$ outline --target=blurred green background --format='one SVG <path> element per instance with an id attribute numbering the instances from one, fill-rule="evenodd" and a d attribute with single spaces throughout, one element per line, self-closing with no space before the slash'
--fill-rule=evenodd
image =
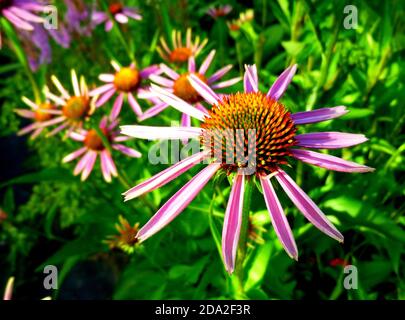
<path id="1" fill-rule="evenodd" d="M 337 120 L 300 127 L 300 131 L 340 131 L 365 134 L 370 140 L 364 144 L 332 153 L 377 169 L 373 174 L 349 174 L 333 172 L 294 162 L 288 172 L 331 219 L 345 236 L 345 243 L 340 245 L 309 224 L 281 191 L 278 195 L 293 229 L 300 255 L 298 263 L 289 258 L 282 248 L 272 228 L 262 195 L 254 190 L 251 212 L 251 238 L 246 270 L 245 295 L 251 299 L 405 299 L 405 293 L 404 116 L 404 68 L 405 30 L 403 1 L 265 1 L 226 1 L 234 8 L 228 16 L 214 19 L 206 14 L 207 8 L 226 2 L 189 0 L 169 1 L 148 0 L 144 1 L 125 1 L 126 5 L 139 7 L 143 16 L 142 22 L 132 21 L 122 29 L 125 41 L 141 66 L 163 62 L 155 50 L 160 35 L 168 39 L 173 29 L 182 30 L 192 27 L 193 34 L 209 38 L 208 45 L 197 58 L 199 64 L 211 49 L 218 49 L 211 72 L 227 64 L 233 64 L 232 76 L 242 74 L 244 64 L 257 64 L 261 90 L 265 91 L 285 67 L 297 62 L 299 70 L 281 101 L 293 112 L 345 104 L 351 112 Z M 32 140 L 14 135 L 24 122 L 12 110 L 22 106 L 21 95 L 32 97 L 32 91 L 25 72 L 11 50 L 4 47 L 0 52 L 1 65 L 0 70 L 0 156 L 1 160 L 0 207 L 7 216 L 0 219 L 0 291 L 10 275 L 16 277 L 14 299 L 39 299 L 49 294 L 55 299 L 231 299 L 236 297 L 231 278 L 226 274 L 213 236 L 221 231 L 223 218 L 230 190 L 228 180 L 221 177 L 210 183 L 182 214 L 166 228 L 144 243 L 129 250 L 111 249 L 103 240 L 117 233 L 115 226 L 121 214 L 130 224 L 143 223 L 201 167 L 195 168 L 164 187 L 147 195 L 144 202 L 138 199 L 124 203 L 121 195 L 126 189 L 116 179 L 110 184 L 104 183 L 98 166 L 85 184 L 72 174 L 73 164 L 61 164 L 62 157 L 78 148 L 77 143 L 59 136 Z M 34 75 L 38 84 L 50 83 L 50 75 L 55 74 L 69 87 L 69 70 L 73 68 L 93 86 L 99 85 L 98 74 L 112 71 L 108 63 L 113 57 L 125 65 L 130 62 L 126 49 L 114 30 L 107 34 L 101 25 L 88 37 L 76 37 L 68 50 L 54 45 L 52 63 L 39 69 Z M 115 162 L 134 185 L 168 166 L 147 164 L 147 155 L 152 142 L 135 140 L 131 144 L 143 153 L 143 159 L 131 159 L 116 154 Z M 49 292 L 43 289 L 43 266 L 54 264 L 59 268 L 59 290 Z M 346 290 L 343 286 L 345 264 L 356 265 L 358 272 L 358 289 Z M 176 110 L 168 109 L 158 117 L 145 121 L 151 125 L 167 125 L 180 117 Z M 353 29 L 344 28 L 345 5 L 357 7 L 358 25 Z M 125 106 L 121 124 L 136 124 L 136 117 Z M 230 30 L 241 13 L 253 9 L 254 16 Z M 61 12 L 65 11 L 63 1 L 54 1 Z M 241 83 L 227 91 L 242 90 Z M 104 113 L 98 110 L 94 115 L 98 120 Z"/>

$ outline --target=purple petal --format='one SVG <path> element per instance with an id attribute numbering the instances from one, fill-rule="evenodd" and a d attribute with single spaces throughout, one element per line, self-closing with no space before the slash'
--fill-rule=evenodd
<path id="1" fill-rule="evenodd" d="M 12 298 L 13 289 L 14 283 L 14 277 L 10 277 L 7 282 L 6 287 L 4 294 L 3 300 L 11 300 Z"/>
<path id="2" fill-rule="evenodd" d="M 240 77 L 236 77 L 216 84 L 211 86 L 212 89 L 220 89 L 224 88 L 229 87 L 239 82 L 241 79 Z"/>
<path id="3" fill-rule="evenodd" d="M 209 165 L 195 176 L 162 206 L 158 211 L 140 230 L 137 235 L 137 238 L 142 242 L 159 231 L 168 224 L 184 210 L 187 206 L 197 195 L 208 182 L 220 167 L 220 163 L 214 163 Z"/>
<path id="4" fill-rule="evenodd" d="M 265 200 L 271 219 L 274 229 L 285 250 L 290 257 L 298 261 L 298 252 L 297 248 L 290 226 L 286 217 L 284 214 L 282 207 L 276 194 L 269 178 L 265 176 L 261 176 L 260 180 L 264 195 Z"/>
<path id="5" fill-rule="evenodd" d="M 222 253 L 226 269 L 229 274 L 233 273 L 235 266 L 236 256 L 242 222 L 243 199 L 244 195 L 245 176 L 243 175 L 236 175 L 232 188 L 226 211 L 224 221 L 222 236 Z"/>
<path id="6" fill-rule="evenodd" d="M 140 106 L 135 98 L 131 92 L 129 92 L 127 96 L 128 98 L 128 102 L 135 114 L 139 117 L 143 114 L 142 110 Z"/>
<path id="7" fill-rule="evenodd" d="M 127 201 L 137 197 L 141 195 L 156 189 L 164 185 L 173 180 L 180 175 L 193 167 L 201 161 L 207 154 L 207 152 L 200 152 L 182 160 L 170 167 L 150 178 L 138 185 L 132 188 L 124 193 L 125 197 L 125 201 Z"/>
<path id="8" fill-rule="evenodd" d="M 166 65 L 164 64 L 160 64 L 160 68 L 162 72 L 167 74 L 172 80 L 176 80 L 181 76 L 177 73 L 172 69 Z"/>
<path id="9" fill-rule="evenodd" d="M 141 153 L 133 149 L 120 144 L 114 144 L 112 145 L 113 149 L 117 150 L 128 156 L 132 157 L 137 158 L 141 157 L 143 155 Z"/>
<path id="10" fill-rule="evenodd" d="M 321 167 L 326 169 L 343 172 L 357 172 L 362 173 L 367 172 L 371 172 L 376 169 L 345 160 L 335 156 L 329 155 L 307 150 L 291 149 L 292 155 L 296 158 L 304 162 Z"/>
<path id="11" fill-rule="evenodd" d="M 295 182 L 282 170 L 278 168 L 278 174 L 274 175 L 284 190 L 295 205 L 312 224 L 320 230 L 326 234 L 340 242 L 343 242 L 344 237 L 332 224 L 327 218 L 324 214 L 317 206 Z"/>
<path id="12" fill-rule="evenodd" d="M 311 111 L 299 112 L 292 114 L 291 117 L 295 124 L 300 124 L 298 125 L 305 124 L 314 123 L 328 120 L 340 117 L 349 112 L 348 111 L 345 106 L 336 106 L 338 107 L 323 108 Z"/>
<path id="13" fill-rule="evenodd" d="M 149 79 L 156 83 L 165 87 L 172 88 L 174 84 L 174 81 L 163 77 L 158 75 L 151 75 Z"/>
<path id="14" fill-rule="evenodd" d="M 257 92 L 258 90 L 258 78 L 256 65 L 248 66 L 250 65 L 245 65 L 244 84 L 244 91 L 248 93 L 251 92 Z"/>
<path id="15" fill-rule="evenodd" d="M 152 84 L 151 87 L 151 92 L 155 94 L 159 98 L 163 101 L 175 108 L 181 112 L 185 113 L 199 120 L 204 120 L 205 116 L 202 112 L 198 110 L 188 103 L 169 92 L 157 86 Z"/>
<path id="16" fill-rule="evenodd" d="M 75 168 L 73 174 L 76 175 L 80 174 L 84 168 L 88 161 L 90 157 L 92 152 L 90 151 L 89 151 L 80 159 Z"/>
<path id="17" fill-rule="evenodd" d="M 121 92 L 116 99 L 113 106 L 110 117 L 112 121 L 113 120 L 116 119 L 118 116 L 121 110 L 123 103 L 123 99 L 124 93 Z"/>
<path id="18" fill-rule="evenodd" d="M 148 67 L 147 67 L 142 70 L 141 70 L 140 74 L 141 78 L 145 79 L 150 77 L 153 74 L 159 74 L 161 71 L 158 65 L 152 65 Z"/>
<path id="19" fill-rule="evenodd" d="M 222 78 L 222 77 L 232 69 L 232 65 L 228 65 L 215 72 L 208 80 L 208 84 L 211 84 Z"/>
<path id="20" fill-rule="evenodd" d="M 193 87 L 199 94 L 202 97 L 209 103 L 212 105 L 217 103 L 219 99 L 218 95 L 206 84 L 193 74 L 191 74 L 187 77 L 190 83 Z"/>
<path id="21" fill-rule="evenodd" d="M 96 107 L 99 107 L 106 103 L 111 97 L 115 94 L 116 90 L 117 89 L 113 88 L 108 91 L 107 91 L 98 99 L 96 103 Z"/>
<path id="22" fill-rule="evenodd" d="M 154 106 L 149 109 L 140 116 L 138 117 L 139 121 L 142 121 L 150 118 L 158 114 L 164 110 L 170 105 L 166 104 L 168 103 L 162 102 Z"/>
<path id="23" fill-rule="evenodd" d="M 117 21 L 122 24 L 124 24 L 128 23 L 128 17 L 126 15 L 119 13 L 114 16 L 114 17 L 116 20 Z"/>
<path id="24" fill-rule="evenodd" d="M 275 100 L 277 100 L 281 98 L 286 90 L 293 77 L 296 72 L 297 66 L 295 63 L 293 66 L 291 66 L 284 71 L 276 80 L 271 87 L 268 92 L 267 95 Z"/>
<path id="25" fill-rule="evenodd" d="M 216 53 L 215 49 L 214 51 L 213 49 L 206 58 L 200 67 L 198 73 L 202 75 L 204 75 L 209 67 Z"/>
<path id="26" fill-rule="evenodd" d="M 200 137 L 203 129 L 202 128 L 192 127 L 184 128 L 186 127 L 162 127 L 146 126 L 130 125 L 126 125 L 120 127 L 122 134 L 126 135 L 140 139 L 148 139 L 152 140 L 161 139 L 175 139 L 192 138 L 196 138 Z"/>
<path id="27" fill-rule="evenodd" d="M 318 132 L 314 133 L 300 134 L 295 137 L 298 143 L 297 145 L 302 147 L 311 148 L 328 149 L 332 149 L 348 147 L 356 145 L 364 142 L 368 140 L 363 134 L 354 134 L 338 132 Z"/>
<path id="28" fill-rule="evenodd" d="M 91 172 L 94 166 L 95 162 L 97 158 L 97 152 L 93 151 L 89 151 L 89 156 L 87 161 L 82 172 L 81 179 L 81 181 L 85 181 L 87 179 Z"/>
<path id="29" fill-rule="evenodd" d="M 8 19 L 12 24 L 18 28 L 29 31 L 31 31 L 35 28 L 32 25 L 26 22 L 17 16 L 8 9 L 3 9 L 1 13 L 2 13 L 4 17 Z"/>
<path id="30" fill-rule="evenodd" d="M 107 182 L 111 182 L 111 175 L 108 163 L 108 160 L 105 158 L 108 157 L 108 152 L 107 154 L 105 150 L 100 153 L 101 167 L 102 173 L 105 181 Z"/>
<path id="31" fill-rule="evenodd" d="M 104 82 L 110 83 L 114 82 L 115 76 L 112 74 L 100 74 L 98 78 L 100 78 L 98 79 Z M 98 88 L 92 91 L 91 92 L 90 95 L 97 95 L 97 93 L 96 94 L 91 94 L 94 91 L 98 89 L 100 88 Z M 112 86 L 107 87 L 110 89 L 111 87 Z M 102 93 L 103 92 L 98 92 L 98 93 Z"/>
<path id="32" fill-rule="evenodd" d="M 77 158 L 83 154 L 87 151 L 87 147 L 83 147 L 66 156 L 62 159 L 62 162 L 65 163 L 69 162 Z"/>
<path id="33" fill-rule="evenodd" d="M 188 60 L 188 70 L 190 73 L 194 73 L 196 71 L 196 67 L 195 60 L 194 56 L 191 56 Z"/>

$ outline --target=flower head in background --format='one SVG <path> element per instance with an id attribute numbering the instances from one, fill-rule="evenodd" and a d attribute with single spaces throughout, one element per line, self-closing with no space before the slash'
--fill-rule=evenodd
<path id="1" fill-rule="evenodd" d="M 105 30 L 110 31 L 113 26 L 115 21 L 121 24 L 127 24 L 130 18 L 136 20 L 142 20 L 142 17 L 137 9 L 125 6 L 120 2 L 115 2 L 110 4 L 108 8 L 109 13 L 101 11 L 97 11 L 92 14 L 92 20 L 95 25 L 102 24 L 100 23 L 105 23 Z M 110 17 L 110 14 L 113 18 L 113 21 Z"/>
<path id="2" fill-rule="evenodd" d="M 228 28 L 232 31 L 239 31 L 243 24 L 247 23 L 253 20 L 254 18 L 254 11 L 251 9 L 249 9 L 244 12 L 240 13 L 239 18 L 230 22 L 227 22 Z"/>
<path id="3" fill-rule="evenodd" d="M 79 175 L 81 172 L 81 180 L 83 181 L 87 179 L 94 167 L 97 157 L 100 157 L 101 165 L 101 169 L 105 182 L 111 182 L 111 177 L 116 177 L 118 173 L 111 154 L 104 144 L 102 138 L 94 128 L 90 130 L 80 130 L 77 132 L 71 132 L 69 137 L 84 144 L 83 146 L 74 152 L 63 158 L 62 162 L 66 163 L 78 158 L 81 157 L 74 170 L 74 175 Z M 122 144 L 120 142 L 128 140 L 128 137 L 120 136 L 115 128 L 118 124 L 118 120 L 115 120 L 109 124 L 107 118 L 104 116 L 99 125 L 100 130 L 111 145 L 111 148 L 131 157 L 138 158 L 142 155 L 137 151 Z"/>
<path id="4" fill-rule="evenodd" d="M 81 35 L 89 36 L 92 30 L 92 26 L 90 22 L 90 12 L 91 8 L 82 0 L 64 0 L 65 4 L 66 4 L 67 10 L 65 17 L 65 21 L 67 22 L 67 27 L 69 31 Z"/>
<path id="5" fill-rule="evenodd" d="M 192 74 L 197 77 L 213 90 L 217 90 L 231 86 L 240 81 L 240 77 L 230 79 L 225 81 L 217 82 L 231 70 L 232 65 L 227 65 L 208 77 L 206 74 L 214 58 L 216 51 L 212 50 L 208 55 L 199 68 L 197 69 L 194 57 L 189 58 L 188 68 L 187 72 L 180 74 L 163 64 L 159 67 L 167 77 L 152 75 L 150 79 L 160 86 L 152 85 L 151 91 L 154 95 L 159 96 L 164 95 L 166 99 L 160 101 L 144 113 L 140 119 L 143 120 L 154 116 L 164 110 L 171 104 L 172 100 L 177 101 L 184 101 L 193 106 L 201 113 L 208 115 L 208 111 L 202 104 L 203 99 L 200 95 L 191 85 L 188 79 L 188 75 Z M 187 127 L 191 125 L 191 120 L 190 115 L 182 112 L 181 125 Z"/>
<path id="6" fill-rule="evenodd" d="M 53 104 L 48 101 L 45 101 L 41 103 L 36 103 L 26 97 L 22 97 L 22 101 L 31 109 L 15 109 L 15 112 L 19 115 L 24 118 L 31 119 L 33 122 L 17 132 L 18 135 L 24 135 L 30 133 L 32 139 L 36 138 L 45 128 L 40 124 L 49 121 L 55 117 L 55 115 L 59 115 L 59 112 Z"/>
<path id="7" fill-rule="evenodd" d="M 364 135 L 335 132 L 320 132 L 301 134 L 296 134 L 297 126 L 336 118 L 347 113 L 346 107 L 340 106 L 290 114 L 280 100 L 296 71 L 296 64 L 286 69 L 276 80 L 267 93 L 263 93 L 258 90 L 258 77 L 255 65 L 246 67 L 244 78 L 244 92 L 232 94 L 220 97 L 205 83 L 195 75 L 189 75 L 189 81 L 195 89 L 212 107 L 207 115 L 180 99 L 169 99 L 162 93 L 159 97 L 181 111 L 203 121 L 200 127 L 161 127 L 121 126 L 122 133 L 133 137 L 152 139 L 174 139 L 197 138 L 204 143 L 203 150 L 181 161 L 124 193 L 126 201 L 163 186 L 205 159 L 210 159 L 211 163 L 197 174 L 166 202 L 150 220 L 140 230 L 137 237 L 142 242 L 156 233 L 178 216 L 197 195 L 218 170 L 222 170 L 229 174 L 234 174 L 233 183 L 224 220 L 222 236 L 222 252 L 226 269 L 230 274 L 234 271 L 237 249 L 242 221 L 242 213 L 245 184 L 254 174 L 260 181 L 269 213 L 276 233 L 288 255 L 294 259 L 298 259 L 298 252 L 291 229 L 270 180 L 273 176 L 295 205 L 312 224 L 327 235 L 341 242 L 344 237 L 332 224 L 318 207 L 281 167 L 291 157 L 313 165 L 332 170 L 346 172 L 368 172 L 374 169 L 333 156 L 300 148 L 333 149 L 353 146 L 367 141 Z"/>
<path id="8" fill-rule="evenodd" d="M 216 19 L 220 17 L 223 17 L 229 14 L 232 10 L 232 6 L 230 5 L 225 5 L 221 6 L 208 8 L 207 14 L 211 16 L 212 18 Z"/>
<path id="9" fill-rule="evenodd" d="M 73 90 L 73 95 L 70 95 L 55 75 L 50 78 L 57 89 L 58 89 L 60 96 L 50 92 L 49 88 L 45 87 L 45 96 L 57 106 L 62 108 L 55 111 L 57 116 L 51 120 L 42 122 L 39 126 L 42 127 L 52 126 L 58 124 L 56 128 L 49 133 L 49 135 L 53 135 L 69 127 L 69 132 L 70 132 L 77 128 L 81 128 L 83 126 L 83 122 L 94 112 L 95 108 L 94 99 L 89 96 L 88 88 L 83 75 L 80 79 L 80 84 L 75 71 L 71 69 L 71 75 Z"/>
<path id="10" fill-rule="evenodd" d="M 115 74 L 102 74 L 99 76 L 99 80 L 108 83 L 89 92 L 91 96 L 97 96 L 101 95 L 96 102 L 96 107 L 99 107 L 103 105 L 116 93 L 118 93 L 113 106 L 110 117 L 112 119 L 116 119 L 120 114 L 124 98 L 126 96 L 129 104 L 136 115 L 140 117 L 143 112 L 136 98 L 149 99 L 153 102 L 155 102 L 148 89 L 142 82 L 149 79 L 151 75 L 160 73 L 159 67 L 155 65 L 150 66 L 141 70 L 136 68 L 135 64 L 132 64 L 128 67 L 120 67 L 117 62 L 113 61 L 111 63 L 115 71 Z"/>
<path id="11" fill-rule="evenodd" d="M 108 245 L 111 250 L 117 248 L 125 252 L 130 254 L 134 252 L 135 247 L 138 243 L 136 236 L 139 230 L 139 223 L 135 223 L 132 227 L 126 218 L 120 215 L 119 218 L 119 222 L 115 226 L 119 234 L 117 235 L 113 235 L 109 236 L 104 242 Z"/>
<path id="12" fill-rule="evenodd" d="M 11 300 L 12 298 L 14 282 L 14 277 L 10 277 L 7 282 L 6 287 L 4 293 L 3 300 Z"/>
<path id="13" fill-rule="evenodd" d="M 196 57 L 206 45 L 209 40 L 205 39 L 200 43 L 200 37 L 198 36 L 192 41 L 192 33 L 191 28 L 188 28 L 186 32 L 186 40 L 184 44 L 183 42 L 181 32 L 176 30 L 172 30 L 171 38 L 172 46 L 170 47 L 162 36 L 160 40 L 161 47 L 157 47 L 157 51 L 164 60 L 170 63 L 181 64 L 187 62 L 190 57 Z"/>
<path id="14" fill-rule="evenodd" d="M 0 0 L 0 15 L 4 17 L 13 24 L 16 28 L 29 31 L 34 31 L 34 24 L 43 23 L 44 19 L 36 13 L 46 12 L 47 5 L 42 2 L 34 0 Z"/>

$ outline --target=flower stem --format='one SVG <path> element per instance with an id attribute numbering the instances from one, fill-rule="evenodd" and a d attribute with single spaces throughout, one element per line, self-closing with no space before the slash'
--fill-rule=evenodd
<path id="1" fill-rule="evenodd" d="M 250 210 L 252 193 L 254 184 L 253 180 L 248 176 L 245 185 L 243 204 L 242 215 L 242 222 L 238 247 L 237 261 L 236 262 L 235 273 L 237 285 L 236 292 L 236 298 L 241 299 L 245 298 L 244 285 L 244 275 L 245 275 L 243 267 L 246 256 L 247 251 L 247 247 L 249 219 L 249 214 Z"/>

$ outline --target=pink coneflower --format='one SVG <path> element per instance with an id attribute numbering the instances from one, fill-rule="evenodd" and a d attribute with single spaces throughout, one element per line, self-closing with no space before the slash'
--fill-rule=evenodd
<path id="1" fill-rule="evenodd" d="M 110 152 L 105 146 L 101 138 L 95 129 L 89 130 L 81 130 L 77 132 L 71 132 L 70 137 L 75 140 L 83 143 L 83 147 L 70 154 L 63 158 L 62 162 L 69 162 L 79 157 L 81 157 L 74 170 L 74 175 L 79 175 L 81 172 L 81 180 L 83 181 L 87 179 L 91 172 L 98 156 L 100 157 L 101 165 L 101 170 L 105 181 L 111 182 L 111 176 L 115 177 L 118 175 L 117 170 Z M 118 135 L 118 131 L 115 129 L 119 121 L 115 120 L 109 125 L 105 116 L 100 122 L 99 127 L 101 131 L 111 144 L 112 149 L 119 151 L 128 156 L 136 158 L 141 157 L 141 154 L 137 151 L 122 144 L 119 143 L 128 139 L 128 137 Z"/>
<path id="2" fill-rule="evenodd" d="M 127 67 L 120 67 L 117 62 L 111 60 L 111 63 L 116 72 L 115 74 L 102 74 L 99 76 L 99 80 L 108 83 L 89 92 L 91 96 L 100 96 L 96 103 L 96 107 L 99 107 L 106 103 L 116 92 L 118 95 L 113 106 L 110 117 L 113 119 L 117 118 L 120 113 L 122 106 L 124 97 L 126 96 L 129 104 L 135 113 L 139 118 L 142 114 L 142 110 L 134 95 L 135 93 L 138 98 L 145 99 L 150 99 L 153 103 L 157 100 L 152 99 L 148 87 L 141 83 L 147 80 L 151 75 L 160 73 L 159 67 L 155 65 L 150 66 L 138 71 L 134 63 Z"/>
<path id="3" fill-rule="evenodd" d="M 112 28 L 115 21 L 121 24 L 127 24 L 130 18 L 136 20 L 142 20 L 142 16 L 138 13 L 140 12 L 135 8 L 129 7 L 124 6 L 121 2 L 115 2 L 110 4 L 108 8 L 109 14 L 101 11 L 97 11 L 92 14 L 92 20 L 95 25 L 102 24 L 100 23 L 105 23 L 105 30 L 109 32 Z M 110 14 L 114 19 L 115 20 L 110 20 Z"/>
<path id="4" fill-rule="evenodd" d="M 192 105 L 201 112 L 208 114 L 208 110 L 200 103 L 204 100 L 200 95 L 191 85 L 188 79 L 188 75 L 192 74 L 208 85 L 213 90 L 215 90 L 228 87 L 240 81 L 240 77 L 220 82 L 217 82 L 229 72 L 233 65 L 228 65 L 222 68 L 209 77 L 205 75 L 215 55 L 216 51 L 212 50 L 201 65 L 197 70 L 194 57 L 189 57 L 188 71 L 182 74 L 178 74 L 177 72 L 162 63 L 160 68 L 167 76 L 167 78 L 155 75 L 151 76 L 151 80 L 160 85 L 161 87 L 154 85 L 152 87 L 151 92 L 157 95 L 165 95 L 168 99 L 177 97 Z M 170 103 L 160 101 L 144 113 L 140 119 L 143 120 L 151 117 L 159 113 L 169 106 Z M 181 120 L 181 125 L 187 127 L 191 125 L 191 120 L 189 114 L 183 112 Z"/>
<path id="5" fill-rule="evenodd" d="M 41 122 L 38 126 L 43 127 L 52 126 L 58 124 L 56 128 L 49 133 L 49 135 L 53 135 L 68 127 L 70 132 L 76 128 L 81 128 L 85 120 L 93 113 L 95 108 L 94 102 L 95 98 L 90 98 L 87 85 L 83 76 L 80 79 L 80 85 L 76 73 L 73 69 L 71 75 L 74 96 L 70 95 L 54 74 L 51 79 L 60 94 L 60 96 L 51 93 L 47 87 L 45 87 L 45 96 L 56 105 L 62 108 L 52 112 L 59 115 L 48 121 Z"/>
<path id="6" fill-rule="evenodd" d="M 50 121 L 55 115 L 59 115 L 60 111 L 56 109 L 56 107 L 48 101 L 41 103 L 36 103 L 26 97 L 22 97 L 23 102 L 31 108 L 29 109 L 15 109 L 15 112 L 22 117 L 33 120 L 33 122 L 17 132 L 17 135 L 24 135 L 30 133 L 32 139 L 36 138 L 45 128 L 40 124 Z"/>
<path id="7" fill-rule="evenodd" d="M 221 6 L 216 7 L 218 8 L 212 7 L 207 10 L 207 14 L 211 16 L 212 18 L 216 19 L 220 17 L 223 17 L 229 14 L 232 10 L 232 6 L 230 5 L 225 5 Z"/>
<path id="8" fill-rule="evenodd" d="M 172 63 L 181 64 L 187 62 L 189 58 L 193 56 L 196 57 L 206 45 L 209 40 L 205 39 L 200 43 L 200 37 L 198 36 L 192 41 L 192 31 L 189 27 L 186 32 L 186 40 L 184 44 L 181 33 L 182 32 L 174 30 L 172 31 L 171 38 L 172 46 L 170 47 L 162 36 L 160 40 L 161 47 L 157 47 L 157 50 L 161 57 L 168 62 Z"/>
<path id="9" fill-rule="evenodd" d="M 338 241 L 343 241 L 343 236 L 332 224 L 325 215 L 297 184 L 280 168 L 291 157 L 327 169 L 345 172 L 366 172 L 374 170 L 366 166 L 344 160 L 338 157 L 293 147 L 328 149 L 348 147 L 367 141 L 364 135 L 335 132 L 321 132 L 296 135 L 296 126 L 328 120 L 344 115 L 347 111 L 345 107 L 341 106 L 291 114 L 286 109 L 278 100 L 284 93 L 296 70 L 296 64 L 285 70 L 278 78 L 266 94 L 258 91 L 258 78 L 255 66 L 246 67 L 244 78 L 245 92 L 219 97 L 202 81 L 194 75 L 189 76 L 190 82 L 202 97 L 213 106 L 207 115 L 177 97 L 168 99 L 163 93 L 158 97 L 174 107 L 202 121 L 201 127 L 160 127 L 122 126 L 122 133 L 134 137 L 152 139 L 172 139 L 199 138 L 205 144 L 202 151 L 187 158 L 124 193 L 126 201 L 162 186 L 207 158 L 212 161 L 186 184 L 142 227 L 137 236 L 140 241 L 144 241 L 164 227 L 183 211 L 219 169 L 235 175 L 228 205 L 226 210 L 222 236 L 222 251 L 226 269 L 230 274 L 234 271 L 236 255 L 241 225 L 245 183 L 253 175 L 260 179 L 266 204 L 276 233 L 289 256 L 297 260 L 298 251 L 288 222 L 270 180 L 273 176 L 295 205 L 314 226 Z M 255 161 L 251 163 L 245 155 L 246 150 L 253 152 Z M 229 140 L 234 141 L 229 149 L 228 144 Z M 210 139 L 214 137 L 215 149 Z M 226 140 L 220 133 L 225 132 Z M 220 150 L 226 150 L 226 156 Z M 229 150 L 231 158 L 229 162 Z"/>
<path id="10" fill-rule="evenodd" d="M 43 23 L 45 19 L 34 13 L 39 12 L 46 12 L 47 5 L 34 0 L 0 0 L 0 15 L 4 16 L 8 20 L 13 24 L 16 28 L 30 31 L 34 30 L 33 24 L 38 23 Z"/>

